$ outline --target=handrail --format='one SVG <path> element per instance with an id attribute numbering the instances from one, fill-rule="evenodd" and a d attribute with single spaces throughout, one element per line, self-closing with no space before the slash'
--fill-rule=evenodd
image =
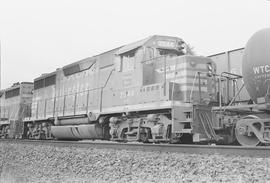
<path id="1" fill-rule="evenodd" d="M 91 95 L 89 93 L 93 91 L 99 91 L 97 92 L 101 94 L 100 95 L 99 103 L 100 113 L 102 110 L 103 101 L 103 97 L 104 89 L 108 84 L 113 72 L 115 71 L 115 68 L 111 69 L 109 74 L 103 86 L 99 86 L 95 88 L 85 90 L 77 92 L 69 93 L 65 95 L 50 97 L 52 98 L 46 98 L 46 103 L 48 102 L 52 102 L 49 100 L 54 100 L 53 115 L 53 116 L 57 116 L 55 115 L 60 112 L 61 113 L 62 112 L 63 116 L 66 110 L 65 107 L 66 104 L 64 104 L 63 108 L 60 110 L 56 108 L 56 101 L 59 99 L 64 98 L 64 103 L 66 103 L 66 101 L 65 101 L 68 96 L 71 96 L 76 98 L 74 104 L 74 114 L 76 113 L 75 108 L 76 108 L 77 98 L 79 94 L 83 93 L 87 94 L 86 98 L 87 96 L 86 102 L 87 100 L 86 108 L 86 112 L 88 112 L 89 104 L 89 99 Z M 149 59 L 142 60 L 141 63 L 145 63 L 150 61 L 154 61 L 156 60 L 160 62 L 164 61 L 164 78 L 165 85 L 166 87 L 167 68 L 166 61 L 167 63 L 166 55 L 161 55 L 163 56 L 156 57 Z M 33 103 L 37 103 L 36 110 L 37 114 L 39 109 L 38 109 L 40 104 L 39 101 L 44 101 L 44 99 L 35 100 L 35 99 L 31 102 Z M 174 94 L 175 84 L 173 84 L 172 97 L 174 97 Z M 178 63 L 176 63 L 175 66 L 176 67 Z M 175 75 L 174 79 L 176 77 L 176 73 Z M 48 112 L 47 110 L 45 113 Z"/>
<path id="2" fill-rule="evenodd" d="M 228 84 L 229 86 L 229 80 L 234 80 L 234 81 L 238 79 L 243 78 L 242 75 L 240 75 L 228 72 L 223 72 L 219 75 L 218 79 L 219 91 L 218 90 L 219 94 L 219 107 L 221 112 L 222 110 L 222 99 L 221 86 L 222 78 L 226 78 L 225 79 L 227 82 L 227 98 L 229 98 L 229 89 Z M 237 98 L 244 87 L 244 84 L 242 84 L 241 88 L 237 92 L 227 107 L 232 105 L 232 103 L 236 100 L 236 96 Z M 226 106 L 224 110 L 225 112 L 226 108 Z M 235 77 L 232 77 L 233 76 Z"/>
<path id="3" fill-rule="evenodd" d="M 86 92 L 94 91 L 102 88 L 103 87 L 98 87 L 96 88 L 85 90 L 78 92 L 68 94 L 55 97 L 57 96 L 54 97 L 48 98 L 45 99 L 48 100 L 53 99 L 57 99 L 63 97 L 74 95 Z M 34 100 L 34 102 L 37 102 L 44 100 L 42 99 L 38 100 Z M 33 102 L 29 102 L 32 103 L 33 103 Z"/>
<path id="4" fill-rule="evenodd" d="M 230 76 L 234 76 L 237 78 L 231 78 L 232 79 L 237 79 L 242 78 L 242 76 L 237 74 L 226 72 L 222 72 L 220 76 L 226 77 L 226 78 L 230 78 L 231 77 L 226 76 L 228 77 L 224 76 L 224 74 L 226 74 Z"/>
<path id="5" fill-rule="evenodd" d="M 195 82 L 197 78 L 198 72 L 196 72 L 194 77 L 192 86 L 189 99 L 189 102 L 191 102 L 191 97 L 193 96 L 193 92 L 195 84 Z"/>
<path id="6" fill-rule="evenodd" d="M 35 114 L 36 118 L 39 118 L 38 114 L 39 112 L 39 106 L 41 101 L 46 101 L 46 103 L 50 100 L 54 99 L 53 100 L 53 104 L 54 102 L 53 109 L 53 116 L 55 117 L 57 113 L 61 112 L 63 116 L 64 115 L 65 115 L 66 98 L 69 96 L 74 96 L 74 97 L 81 93 L 87 93 L 85 92 L 90 93 L 90 91 L 95 91 L 103 88 L 104 86 L 103 87 L 99 87 L 86 90 L 78 92 L 68 94 L 64 95 L 58 96 L 53 97 L 44 99 L 34 100 L 28 103 L 31 104 L 36 103 L 36 109 Z M 63 109 L 58 111 L 58 109 L 56 112 L 56 100 L 62 98 L 64 99 Z M 88 109 L 88 105 L 87 103 L 87 107 L 86 111 L 89 112 L 87 111 Z M 87 98 L 89 98 L 89 93 L 87 96 Z M 76 107 L 74 104 L 74 111 Z M 46 114 L 44 114 L 44 117 L 46 117 Z M 46 110 L 45 108 L 44 111 Z"/>
<path id="7" fill-rule="evenodd" d="M 175 67 L 174 76 L 174 80 L 172 90 L 172 94 L 171 92 L 172 100 L 171 98 L 172 102 L 172 107 L 174 107 L 174 97 L 175 83 L 177 69 L 178 63 L 179 62 L 175 61 Z M 165 78 L 166 79 L 166 75 Z M 166 80 L 164 81 L 166 82 Z M 166 71 L 166 68 L 165 69 Z"/>
<path id="8" fill-rule="evenodd" d="M 236 97 L 238 97 L 238 96 L 244 87 L 244 83 L 243 83 L 240 89 L 239 91 L 238 89 L 238 91 L 231 101 L 228 105 L 224 107 L 223 111 L 225 111 L 227 107 L 231 106 L 234 101 L 235 101 Z"/>
<path id="9" fill-rule="evenodd" d="M 110 73 L 106 81 L 104 86 L 100 88 L 102 88 L 102 89 L 106 87 L 109 80 L 111 76 L 113 71 L 115 71 L 115 69 L 112 69 L 110 72 Z"/>
<path id="10" fill-rule="evenodd" d="M 110 73 L 103 87 L 101 87 L 101 92 L 100 96 L 101 94 L 100 101 L 100 113 L 102 110 L 102 105 L 103 99 L 102 101 L 103 97 L 103 90 L 107 85 L 110 78 L 114 70 L 115 71 L 115 69 L 114 69 L 113 68 L 110 72 Z"/>
<path id="11" fill-rule="evenodd" d="M 141 61 L 141 63 L 145 63 L 150 61 L 157 60 L 161 58 L 166 57 L 166 55 L 162 55 L 164 56 L 155 57 Z"/>

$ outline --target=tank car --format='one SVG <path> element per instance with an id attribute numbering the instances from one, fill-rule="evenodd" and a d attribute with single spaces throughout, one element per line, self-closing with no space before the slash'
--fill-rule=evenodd
<path id="1" fill-rule="evenodd" d="M 28 129 L 29 138 L 48 139 L 52 138 L 76 140 L 85 139 L 108 139 L 116 141 L 170 142 L 188 142 L 193 140 L 198 141 L 202 140 L 199 133 L 194 133 L 192 117 L 194 103 L 211 103 L 216 97 L 215 83 L 212 76 L 215 72 L 216 65 L 210 58 L 190 55 L 188 46 L 182 39 L 175 37 L 154 35 L 147 38 L 65 66 L 51 73 L 42 75 L 34 80 L 33 100 L 30 119 L 25 119 L 24 122 Z"/>
<path id="2" fill-rule="evenodd" d="M 270 97 L 270 64 L 269 66 L 270 55 L 269 51 L 270 45 L 270 28 L 256 32 L 249 40 L 244 50 L 242 64 L 242 71 L 243 76 L 234 73 L 226 72 L 222 72 L 218 75 L 215 76 L 218 90 L 218 96 L 217 105 L 195 105 L 194 110 L 193 118 L 194 124 L 194 131 L 205 137 L 206 139 L 228 144 L 233 143 L 236 141 L 241 145 L 246 146 L 256 146 L 260 144 L 270 144 Z M 237 100 L 241 91 L 245 87 L 249 95 L 248 97 L 249 101 L 239 103 Z M 239 81 L 243 84 L 240 88 L 236 88 L 237 84 Z M 230 88 L 235 91 L 233 95 L 227 96 L 233 92 L 228 92 Z M 226 86 L 223 91 L 223 86 Z"/>
<path id="3" fill-rule="evenodd" d="M 0 94 L 0 103 L 1 101 L 0 108 L 0 137 L 3 138 L 21 138 L 25 136 L 26 130 L 23 125 L 23 124 L 22 120 L 25 118 L 30 117 L 31 111 L 31 106 L 33 86 L 33 83 L 29 82 L 24 82 L 20 83 L 16 83 L 11 86 L 11 87 L 1 91 Z"/>
<path id="4" fill-rule="evenodd" d="M 270 61 L 270 54 L 269 50 L 270 46 L 270 28 L 266 28 L 257 32 L 251 37 L 247 43 L 243 57 L 243 63 L 242 67 L 243 73 L 243 77 L 245 85 L 253 103 L 255 103 L 259 109 L 260 113 L 245 117 L 245 118 L 237 123 L 236 128 L 236 136 L 238 140 L 241 144 L 256 145 L 260 143 L 265 144 L 270 144 Z"/>

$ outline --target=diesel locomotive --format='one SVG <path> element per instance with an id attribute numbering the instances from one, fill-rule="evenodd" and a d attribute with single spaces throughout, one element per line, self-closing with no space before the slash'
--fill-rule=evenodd
<path id="1" fill-rule="evenodd" d="M 23 120 L 23 119 L 31 116 L 31 105 L 32 99 L 33 83 L 29 82 L 24 82 L 20 83 L 16 83 L 12 86 L 9 88 L 0 91 L 0 137 L 3 138 L 22 138 L 26 132 L 27 130 L 24 125 Z"/>
<path id="2" fill-rule="evenodd" d="M 71 64 L 35 79 L 32 102 L 32 111 L 31 118 L 24 120 L 24 124 L 28 126 L 28 138 L 51 138 L 76 140 L 83 139 L 108 139 L 118 141 L 138 141 L 149 142 L 153 141 L 176 142 L 180 141 L 181 137 L 193 135 L 191 122 L 192 104 L 201 99 L 211 101 L 214 95 L 212 78 L 208 78 L 204 75 L 214 71 L 215 65 L 209 58 L 189 55 L 187 46 L 181 38 L 162 36 L 152 36 L 139 41 Z M 201 72 L 201 83 L 199 88 L 199 80 L 194 78 L 197 72 Z"/>
<path id="3" fill-rule="evenodd" d="M 185 143 L 199 143 L 212 142 L 226 144 L 231 144 L 237 142 L 245 146 L 253 146 L 270 143 L 269 87 L 270 73 L 270 67 L 268 63 L 270 56 L 266 50 L 270 45 L 270 29 L 265 29 L 255 34 L 247 44 L 244 52 L 243 67 L 243 75 L 228 72 L 216 73 L 217 64 L 207 57 L 193 55 L 188 46 L 181 38 L 156 35 L 65 66 L 35 79 L 32 85 L 31 102 L 18 99 L 20 106 L 27 105 L 29 113 L 15 120 L 22 126 L 19 138 L 42 139 L 63 139 L 68 140 L 99 139 L 117 141 L 127 141 Z M 244 86 L 250 94 L 250 100 L 241 101 L 237 100 Z M 10 128 L 8 123 L 1 123 L 2 129 Z M 0 134 L 6 134 L 7 130 L 2 130 Z M 239 89 L 239 83 L 245 83 Z M 5 103 L 6 97 L 0 100 Z M 7 116 L 6 121 L 11 121 Z M 17 95 L 21 96 L 23 92 Z"/>

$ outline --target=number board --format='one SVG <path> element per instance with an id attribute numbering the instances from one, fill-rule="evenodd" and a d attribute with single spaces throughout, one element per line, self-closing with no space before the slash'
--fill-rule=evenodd
<path id="1" fill-rule="evenodd" d="M 158 40 L 160 41 L 157 41 L 157 45 L 161 47 L 174 48 L 176 47 L 176 45 L 175 41 L 162 40 Z"/>

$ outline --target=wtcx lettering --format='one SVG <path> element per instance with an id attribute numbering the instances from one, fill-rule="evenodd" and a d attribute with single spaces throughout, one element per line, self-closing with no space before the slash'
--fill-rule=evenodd
<path id="1" fill-rule="evenodd" d="M 269 73 L 270 71 L 270 65 L 263 65 L 265 66 L 261 66 L 253 67 L 254 74 Z"/>

